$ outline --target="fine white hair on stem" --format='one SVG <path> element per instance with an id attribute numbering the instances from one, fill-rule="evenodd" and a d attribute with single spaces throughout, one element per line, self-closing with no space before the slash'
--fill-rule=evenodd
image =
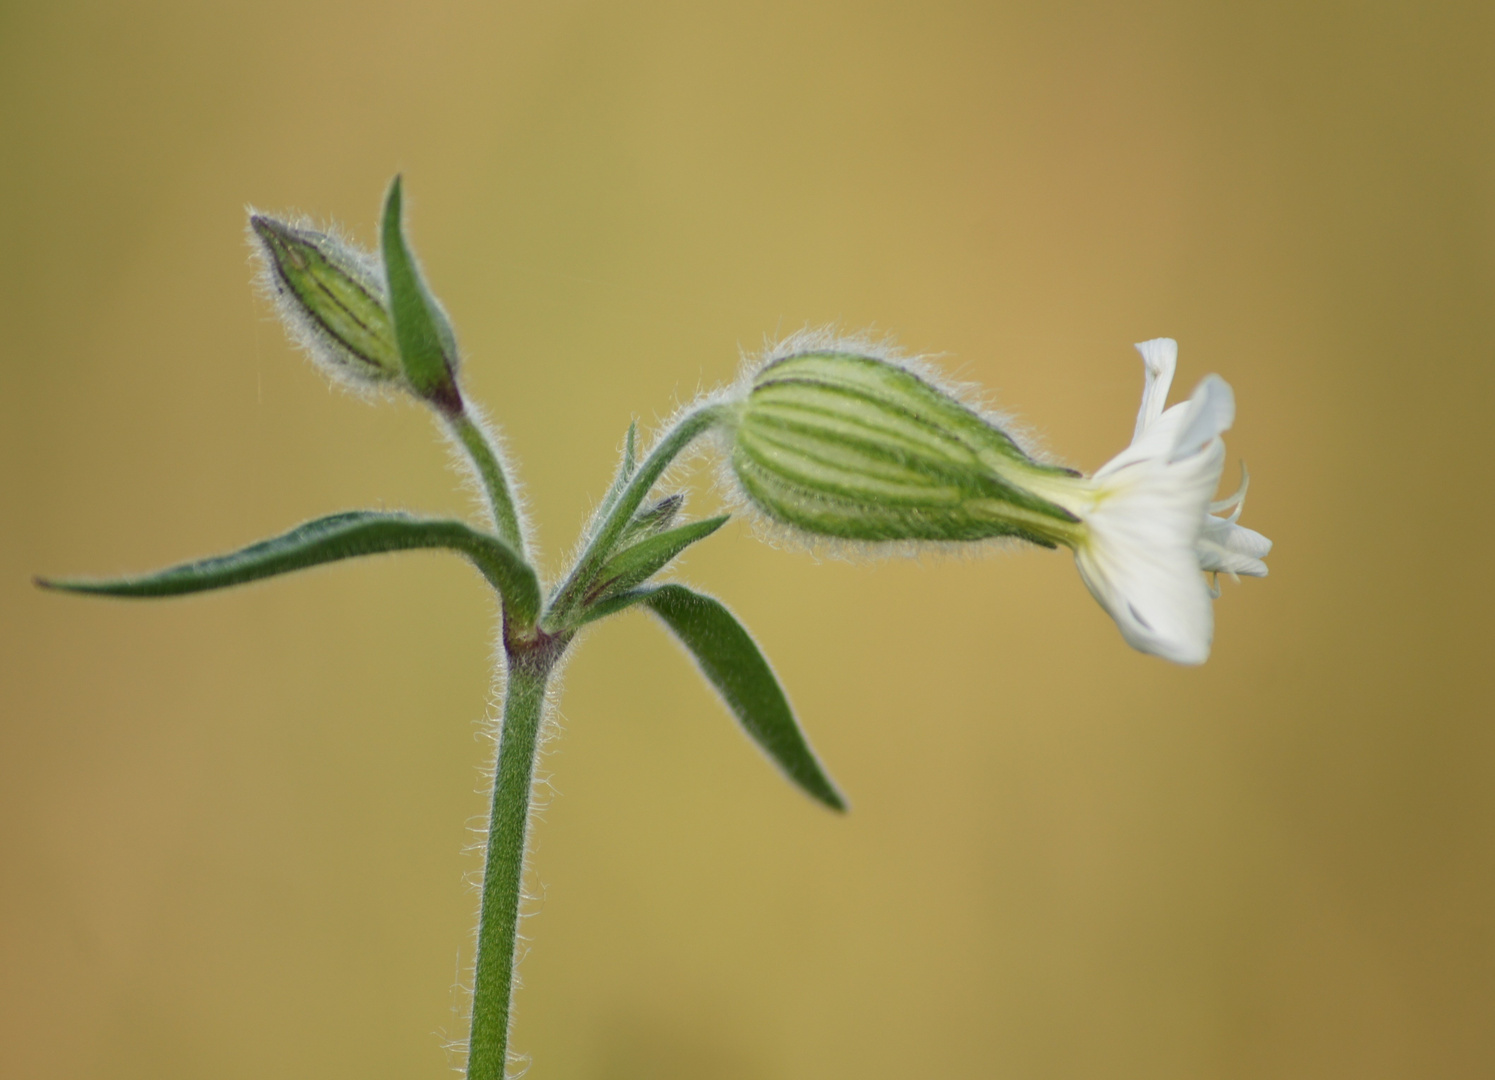
<path id="1" fill-rule="evenodd" d="M 530 950 L 530 938 L 524 931 L 525 922 L 541 913 L 546 894 L 544 883 L 535 880 L 534 857 L 538 846 L 534 828 L 559 792 L 554 785 L 551 772 L 540 767 L 562 731 L 559 704 L 566 658 L 558 658 L 547 681 L 538 731 L 526 812 L 525 838 L 519 883 L 519 907 L 516 913 L 515 951 L 511 974 L 514 991 L 523 987 L 521 967 Z M 507 662 L 500 615 L 491 652 L 493 675 L 485 708 L 474 735 L 489 748 L 477 770 L 480 781 L 475 793 L 491 804 L 496 778 L 497 755 L 503 730 L 503 706 L 507 693 Z M 467 819 L 468 840 L 462 854 L 479 859 L 479 866 L 463 873 L 464 884 L 481 899 L 490 821 L 487 813 Z M 469 959 L 463 962 L 459 956 L 459 973 L 454 986 L 461 999 L 460 1007 L 454 1006 L 460 1024 L 470 1024 L 481 922 L 477 922 L 469 938 Z M 443 1046 L 455 1072 L 465 1072 L 469 1044 L 465 1037 L 444 1040 Z M 507 1076 L 522 1076 L 528 1068 L 530 1057 L 509 1048 Z M 515 1001 L 510 999 L 510 1014 L 512 1019 Z"/>
<path id="2" fill-rule="evenodd" d="M 528 537 L 532 548 L 539 548 L 527 510 L 523 483 L 512 465 L 501 429 L 491 422 L 482 406 L 470 400 L 463 400 L 463 412 L 491 448 L 502 470 L 521 536 Z M 441 423 L 440 427 L 448 449 L 450 468 L 458 478 L 461 488 L 470 498 L 479 517 L 487 520 L 492 514 L 487 492 L 477 466 L 451 424 Z M 537 566 L 536 570 L 545 582 L 542 568 Z"/>

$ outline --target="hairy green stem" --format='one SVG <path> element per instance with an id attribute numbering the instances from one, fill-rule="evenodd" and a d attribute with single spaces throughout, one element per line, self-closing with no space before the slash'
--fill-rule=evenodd
<path id="1" fill-rule="evenodd" d="M 521 651 L 510 647 L 502 723 L 493 788 L 480 910 L 467 1069 L 468 1080 L 503 1080 L 506 1068 L 514 970 L 533 777 L 549 674 L 565 643 L 560 639 L 547 639 Z"/>
<path id="2" fill-rule="evenodd" d="M 477 470 L 493 515 L 498 536 L 510 544 L 521 556 L 528 557 L 526 541 L 503 467 L 498 454 L 482 426 L 475 422 L 464 408 L 454 413 L 443 410 L 442 414 L 450 430 L 464 448 Z"/>
<path id="3" fill-rule="evenodd" d="M 661 441 L 615 499 L 551 608 L 553 634 L 509 622 L 506 602 L 507 680 L 492 799 L 480 912 L 467 1071 L 468 1080 L 503 1080 L 506 1068 L 518 926 L 534 770 L 549 674 L 574 633 L 557 625 L 579 601 L 586 583 L 606 558 L 649 490 L 672 461 L 719 418 L 714 406 L 688 413 Z M 480 472 L 500 535 L 522 552 L 523 539 L 502 466 L 484 431 L 462 411 L 447 411 L 446 420 Z"/>

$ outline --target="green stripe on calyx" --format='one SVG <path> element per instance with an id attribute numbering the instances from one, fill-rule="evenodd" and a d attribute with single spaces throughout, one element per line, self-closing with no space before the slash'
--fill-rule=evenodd
<path id="1" fill-rule="evenodd" d="M 1030 461 L 1013 440 L 961 403 L 904 368 L 875 358 L 846 353 L 809 353 L 786 358 L 764 370 L 754 382 L 765 386 L 786 381 L 817 382 L 879 401 L 892 410 L 920 420 L 977 447 L 1001 453 L 1024 462 Z"/>
<path id="2" fill-rule="evenodd" d="M 965 442 L 946 433 L 934 424 L 912 417 L 873 399 L 863 399 L 854 391 L 841 391 L 822 385 L 777 385 L 758 395 L 754 409 L 763 418 L 780 417 L 784 422 L 838 429 L 848 436 L 873 439 L 889 448 L 913 455 L 929 453 L 941 459 L 957 458 L 974 463 L 979 457 Z"/>
<path id="3" fill-rule="evenodd" d="M 735 412 L 731 464 L 749 499 L 775 519 L 813 533 L 845 539 L 949 541 L 1013 535 L 1048 546 L 1083 543 L 1084 527 L 1072 513 L 1035 491 L 1077 483 L 1065 470 L 1035 462 L 1005 432 L 954 398 L 893 363 L 853 353 L 822 351 L 791 355 L 760 370 Z"/>
<path id="4" fill-rule="evenodd" d="M 823 486 L 826 493 L 854 498 L 863 493 L 872 498 L 895 499 L 920 503 L 943 504 L 958 501 L 962 493 L 961 485 L 945 482 L 931 472 L 900 467 L 896 459 L 882 458 L 874 448 L 816 438 L 814 433 L 798 433 L 760 428 L 740 430 L 737 451 L 763 469 L 782 473 L 788 480 L 813 488 Z"/>
<path id="5" fill-rule="evenodd" d="M 975 498 L 948 507 L 923 506 L 886 502 L 870 503 L 864 498 L 844 498 L 789 482 L 780 474 L 769 473 L 750 463 L 737 462 L 736 475 L 752 502 L 771 517 L 806 532 L 843 540 L 886 541 L 971 541 L 1003 537 L 1015 537 L 1050 547 L 1063 543 L 1073 547 L 1082 539 L 1082 528 L 1077 523 L 1056 521 L 1051 515 L 1036 513 L 1016 504 Z"/>
<path id="6" fill-rule="evenodd" d="M 306 332 L 317 358 L 366 382 L 381 382 L 400 378 L 402 373 L 394 331 L 380 282 L 363 259 L 329 235 L 297 228 L 261 215 L 251 217 L 251 225 L 263 248 L 278 292 L 286 299 L 286 308 Z"/>

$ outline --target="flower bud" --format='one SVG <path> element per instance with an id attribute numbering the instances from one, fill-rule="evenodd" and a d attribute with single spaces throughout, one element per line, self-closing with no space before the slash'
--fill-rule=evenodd
<path id="1" fill-rule="evenodd" d="M 624 531 L 619 541 L 620 547 L 640 537 L 656 535 L 668 529 L 673 523 L 685 501 L 684 494 L 677 493 L 666 496 L 635 514 Z"/>
<path id="2" fill-rule="evenodd" d="M 1029 490 L 1026 481 L 1033 476 L 1069 476 L 1071 471 L 1033 461 L 1000 427 L 903 366 L 867 355 L 829 348 L 794 353 L 772 361 L 755 375 L 733 413 L 730 465 L 748 500 L 774 520 L 812 534 L 840 539 L 871 541 L 967 541 L 1007 535 L 1051 547 L 1076 540 L 1077 516 Z"/>
<path id="3" fill-rule="evenodd" d="M 288 330 L 328 374 L 354 384 L 371 385 L 402 379 L 403 371 L 381 272 L 375 259 L 326 234 L 294 226 L 254 213 L 249 220 L 266 267 L 266 277 Z"/>

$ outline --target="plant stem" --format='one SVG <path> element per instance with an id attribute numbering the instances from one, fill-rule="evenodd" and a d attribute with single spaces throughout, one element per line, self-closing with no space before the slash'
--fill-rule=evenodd
<path id="1" fill-rule="evenodd" d="M 480 911 L 467 1071 L 468 1080 L 502 1080 L 505 1076 L 517 936 L 534 768 L 545 704 L 547 678 L 564 645 L 564 639 L 546 638 L 529 647 L 510 646 L 502 723 L 493 788 Z"/>
<path id="2" fill-rule="evenodd" d="M 456 412 L 442 411 L 442 416 L 469 456 L 478 472 L 494 518 L 498 536 L 507 542 L 522 556 L 527 557 L 526 545 L 518 515 L 500 458 L 482 425 L 475 421 L 466 409 L 459 406 Z"/>

